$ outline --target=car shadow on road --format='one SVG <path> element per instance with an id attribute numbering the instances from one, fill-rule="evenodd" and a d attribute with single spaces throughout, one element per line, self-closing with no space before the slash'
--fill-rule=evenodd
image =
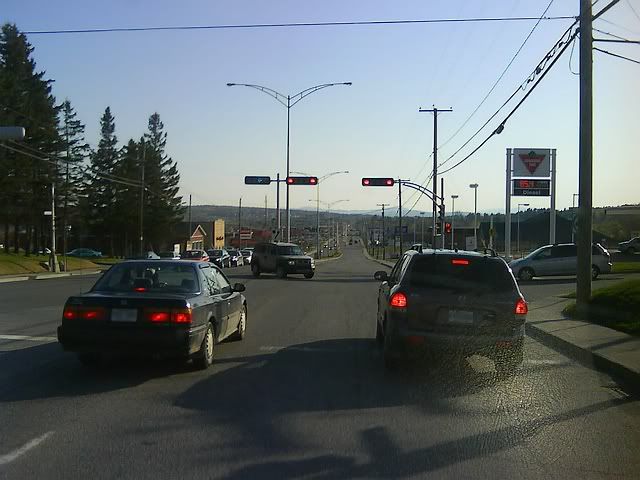
<path id="1" fill-rule="evenodd" d="M 88 367 L 82 365 L 74 354 L 63 352 L 58 343 L 48 343 L 18 350 L 3 352 L 0 357 L 1 365 L 4 370 L 0 376 L 0 403 L 48 398 L 81 396 L 101 393 L 130 388 L 141 384 L 155 378 L 167 377 L 171 375 L 188 373 L 194 371 L 191 365 L 171 359 L 134 358 L 130 357 L 111 358 L 99 365 Z"/>

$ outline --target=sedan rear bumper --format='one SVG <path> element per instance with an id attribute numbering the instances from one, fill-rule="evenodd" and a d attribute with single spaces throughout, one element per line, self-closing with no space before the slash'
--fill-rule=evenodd
<path id="1" fill-rule="evenodd" d="M 155 354 L 171 356 L 188 356 L 198 351 L 203 340 L 205 331 L 204 327 L 198 327 L 190 329 L 169 327 L 165 328 L 121 328 L 111 325 L 73 325 L 68 323 L 59 326 L 57 332 L 58 340 L 65 351 L 84 353 L 142 354 Z"/>

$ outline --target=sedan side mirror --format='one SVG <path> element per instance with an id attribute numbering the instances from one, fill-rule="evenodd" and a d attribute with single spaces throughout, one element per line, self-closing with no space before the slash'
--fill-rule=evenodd
<path id="1" fill-rule="evenodd" d="M 376 280 L 383 281 L 387 281 L 388 279 L 388 275 L 386 271 L 377 271 L 376 273 L 375 271 L 374 277 Z"/>
<path id="2" fill-rule="evenodd" d="M 246 289 L 245 285 L 241 283 L 236 283 L 235 285 L 234 283 L 233 290 L 235 292 L 244 292 Z"/>

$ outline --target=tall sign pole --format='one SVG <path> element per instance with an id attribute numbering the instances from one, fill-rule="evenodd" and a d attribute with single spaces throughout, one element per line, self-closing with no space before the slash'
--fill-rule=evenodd
<path id="1" fill-rule="evenodd" d="M 592 113 L 592 5 L 591 0 L 580 0 L 579 68 L 580 72 L 579 129 L 579 184 L 577 240 L 577 283 L 576 294 L 578 311 L 583 312 L 587 309 L 591 294 L 592 216 L 592 136 L 593 132 Z"/>
<path id="2" fill-rule="evenodd" d="M 551 149 L 551 177 L 550 216 L 550 244 L 556 244 L 556 149 Z"/>
<path id="3" fill-rule="evenodd" d="M 386 246 L 385 241 L 386 243 L 385 232 L 385 207 L 389 205 L 390 204 L 386 204 L 382 203 L 384 204 L 377 204 L 377 206 L 381 206 L 382 208 L 382 213 L 381 215 L 382 221 L 382 257 L 384 261 L 386 258 Z"/>

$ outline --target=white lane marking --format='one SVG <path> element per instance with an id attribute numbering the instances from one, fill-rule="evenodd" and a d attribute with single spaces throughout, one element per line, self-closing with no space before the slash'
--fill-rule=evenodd
<path id="1" fill-rule="evenodd" d="M 50 436 L 55 432 L 50 431 L 29 441 L 21 447 L 7 454 L 0 456 L 0 466 L 7 464 L 15 460 L 26 453 L 30 450 L 36 447 L 43 442 Z"/>
<path id="2" fill-rule="evenodd" d="M 57 341 L 57 337 L 47 336 L 38 336 L 16 335 L 0 335 L 0 340 L 16 340 L 23 341 L 46 342 L 52 342 Z"/>
<path id="3" fill-rule="evenodd" d="M 559 360 L 545 359 L 525 359 L 524 363 L 525 363 L 529 365 L 559 365 L 566 364 L 567 362 Z"/>

